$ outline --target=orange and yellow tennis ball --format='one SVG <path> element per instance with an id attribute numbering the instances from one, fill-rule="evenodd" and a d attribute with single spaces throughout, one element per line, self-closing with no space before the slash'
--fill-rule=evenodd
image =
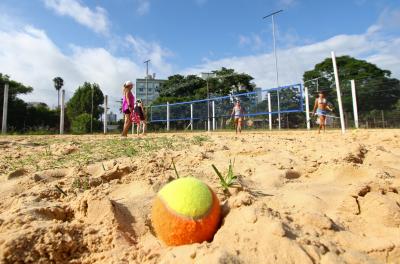
<path id="1" fill-rule="evenodd" d="M 174 246 L 195 243 L 200 243 L 204 241 L 208 241 L 212 239 L 218 227 L 220 220 L 220 204 L 218 199 L 214 192 L 203 182 L 193 177 L 186 177 L 177 179 L 167 184 L 159 191 L 154 201 L 152 211 L 152 224 L 158 237 L 168 245 Z"/>

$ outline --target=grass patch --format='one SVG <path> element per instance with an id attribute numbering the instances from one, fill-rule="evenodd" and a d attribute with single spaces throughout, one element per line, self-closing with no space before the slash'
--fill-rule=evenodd
<path id="1" fill-rule="evenodd" d="M 191 142 L 192 144 L 202 146 L 204 142 L 206 142 L 210 141 L 210 137 L 203 135 L 198 135 L 194 136 L 191 140 Z"/>
<path id="2" fill-rule="evenodd" d="M 125 157 L 133 157 L 146 155 L 154 153 L 161 149 L 180 150 L 189 146 L 191 142 L 187 141 L 183 138 L 163 137 L 149 137 L 136 139 L 102 138 L 79 137 L 74 139 L 50 138 L 35 138 L 31 141 L 29 141 L 29 145 L 17 145 L 13 147 L 12 154 L 0 154 L 0 166 L 2 173 L 6 174 L 20 168 L 24 168 L 31 171 L 35 171 L 76 166 L 81 167 L 92 163 Z M 77 146 L 78 150 L 66 155 L 55 155 L 53 148 L 63 148 L 65 144 Z M 21 154 L 18 158 L 13 157 L 14 153 Z"/>

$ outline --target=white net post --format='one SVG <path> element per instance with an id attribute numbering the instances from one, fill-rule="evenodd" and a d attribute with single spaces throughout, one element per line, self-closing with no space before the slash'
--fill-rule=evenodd
<path id="1" fill-rule="evenodd" d="M 271 101 L 271 95 L 269 91 L 267 94 L 268 101 L 268 105 L 269 119 L 269 130 L 272 130 L 272 112 L 271 114 L 272 110 Z"/>
<path id="2" fill-rule="evenodd" d="M 309 106 L 309 102 L 308 87 L 306 86 L 304 86 L 304 92 L 306 108 L 306 120 L 307 130 L 310 130 L 310 115 Z"/>
<path id="3" fill-rule="evenodd" d="M 345 132 L 345 125 L 343 109 L 342 104 L 340 86 L 338 72 L 335 53 L 333 50 L 331 53 L 333 66 L 335 78 L 336 87 L 337 95 L 338 102 L 340 115 L 341 127 L 342 134 L 346 133 Z"/>
<path id="4" fill-rule="evenodd" d="M 63 89 L 61 93 L 61 100 L 60 117 L 60 135 L 64 134 L 64 127 L 65 111 L 65 90 Z"/>
<path id="5" fill-rule="evenodd" d="M 167 104 L 167 131 L 170 131 L 170 106 L 168 101 Z"/>
<path id="6" fill-rule="evenodd" d="M 108 111 L 108 97 L 109 96 L 105 95 L 104 100 L 104 134 L 108 133 L 107 132 L 107 128 L 108 116 L 107 117 Z"/>
<path id="7" fill-rule="evenodd" d="M 351 80 L 351 88 L 352 94 L 353 110 L 354 118 L 355 128 L 357 129 L 359 128 L 358 111 L 357 101 L 356 94 L 356 90 L 355 81 L 353 80 Z"/>
<path id="8" fill-rule="evenodd" d="M 2 134 L 6 134 L 7 132 L 7 120 L 8 102 L 8 97 L 9 85 L 7 82 L 4 86 L 4 92 L 3 107 L 2 124 Z"/>
<path id="9" fill-rule="evenodd" d="M 190 127 L 192 132 L 193 130 L 193 116 L 194 110 L 193 112 L 194 108 L 193 110 L 193 104 L 190 104 Z"/>
<path id="10" fill-rule="evenodd" d="M 281 127 L 281 119 L 280 104 L 280 94 L 278 89 L 277 91 L 277 98 L 278 114 L 278 128 L 280 131 Z"/>
<path id="11" fill-rule="evenodd" d="M 212 126 L 213 130 L 216 130 L 215 113 L 215 101 L 212 101 Z"/>

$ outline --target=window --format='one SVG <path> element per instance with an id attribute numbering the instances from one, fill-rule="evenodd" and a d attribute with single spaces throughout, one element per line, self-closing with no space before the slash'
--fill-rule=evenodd
<path id="1" fill-rule="evenodd" d="M 139 88 L 139 92 L 144 92 L 144 88 Z"/>

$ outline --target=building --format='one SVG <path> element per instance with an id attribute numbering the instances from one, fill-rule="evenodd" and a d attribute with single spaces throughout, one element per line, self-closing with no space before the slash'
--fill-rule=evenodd
<path id="1" fill-rule="evenodd" d="M 257 101 L 255 102 L 260 103 L 263 101 L 263 95 L 262 88 L 257 87 L 257 88 L 254 89 L 254 92 L 256 92 Z"/>
<path id="2" fill-rule="evenodd" d="M 157 79 L 156 80 L 155 75 L 149 75 L 147 79 L 147 85 L 148 89 L 146 94 L 146 78 L 142 79 L 136 79 L 135 94 L 137 99 L 141 99 L 144 103 L 146 105 L 151 104 L 151 102 L 158 98 L 159 94 L 158 92 L 160 88 L 165 80 Z"/>
<path id="3" fill-rule="evenodd" d="M 108 114 L 107 115 L 107 119 L 108 123 L 116 123 L 117 121 L 117 115 L 115 113 L 111 112 Z"/>

